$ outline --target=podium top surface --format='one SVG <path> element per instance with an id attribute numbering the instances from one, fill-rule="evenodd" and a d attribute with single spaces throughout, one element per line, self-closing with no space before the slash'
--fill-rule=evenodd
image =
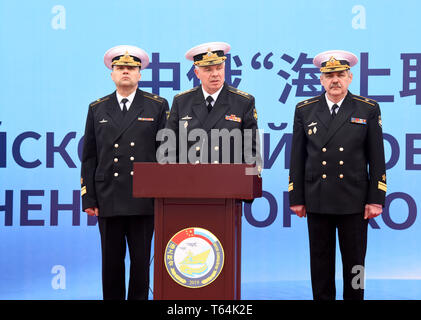
<path id="1" fill-rule="evenodd" d="M 252 199 L 257 198 L 262 196 L 262 179 L 256 174 L 256 170 L 253 166 L 244 164 L 175 164 L 141 163 L 134 163 L 133 170 L 133 196 L 141 198 L 219 198 Z"/>

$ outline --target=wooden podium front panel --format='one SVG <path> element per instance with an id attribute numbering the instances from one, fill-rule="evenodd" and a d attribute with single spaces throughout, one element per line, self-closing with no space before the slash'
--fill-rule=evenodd
<path id="1" fill-rule="evenodd" d="M 134 163 L 133 168 L 134 173 L 133 182 L 133 196 L 143 198 L 194 198 L 199 199 L 204 198 L 223 199 L 227 198 L 242 199 L 252 199 L 262 196 L 262 180 L 258 175 L 247 174 L 248 170 L 251 170 L 250 165 L 240 164 L 167 164 L 163 165 L 158 163 Z"/>
<path id="2" fill-rule="evenodd" d="M 154 282 L 154 299 L 177 299 L 190 300 L 199 299 L 203 300 L 212 299 L 216 300 L 225 299 L 240 299 L 240 278 L 241 240 L 241 202 L 231 199 L 155 199 L 155 249 Z M 168 273 L 164 263 L 164 256 L 166 247 L 170 239 L 178 232 L 189 227 L 196 227 L 206 229 L 217 237 L 223 247 L 224 255 L 224 263 L 221 273 L 212 283 L 200 288 L 189 288 L 176 283 Z"/>

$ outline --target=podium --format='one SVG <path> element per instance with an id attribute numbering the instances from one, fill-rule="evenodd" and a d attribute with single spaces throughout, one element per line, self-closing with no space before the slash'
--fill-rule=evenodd
<path id="1" fill-rule="evenodd" d="M 262 182 L 260 176 L 250 173 L 252 166 L 244 164 L 178 164 L 134 163 L 133 186 L 133 196 L 143 198 L 155 198 L 154 284 L 154 300 L 236 300 L 241 298 L 241 230 L 242 200 L 250 200 L 262 196 Z"/>

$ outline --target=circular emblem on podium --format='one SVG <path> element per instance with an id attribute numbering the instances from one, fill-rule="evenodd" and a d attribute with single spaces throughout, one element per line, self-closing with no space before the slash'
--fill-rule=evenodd
<path id="1" fill-rule="evenodd" d="M 174 281 L 183 286 L 190 288 L 199 288 L 208 285 L 218 277 L 224 265 L 224 253 L 222 245 L 215 235 L 206 229 L 194 227 L 190 227 L 177 232 L 169 241 L 166 248 L 164 256 L 164 262 L 169 275 Z"/>

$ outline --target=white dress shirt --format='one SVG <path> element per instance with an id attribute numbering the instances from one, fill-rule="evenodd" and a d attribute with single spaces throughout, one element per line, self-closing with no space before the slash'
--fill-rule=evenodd
<path id="1" fill-rule="evenodd" d="M 211 102 L 212 106 L 213 107 L 223 87 L 222 85 L 221 88 L 213 94 L 211 94 L 207 93 L 203 87 L 202 85 L 202 90 L 205 100 L 206 100 L 208 96 L 211 96 L 213 99 L 212 104 Z"/>
<path id="2" fill-rule="evenodd" d="M 328 96 L 327 95 L 326 93 L 325 95 L 326 101 L 328 105 L 330 112 L 332 115 L 332 110 L 333 106 L 335 103 L 329 100 Z M 337 108 L 336 114 L 337 114 L 340 108 L 343 101 L 344 101 L 345 97 L 337 103 L 335 104 L 339 106 L 339 108 Z"/>
<path id="3" fill-rule="evenodd" d="M 133 101 L 137 90 L 134 90 L 129 96 L 125 97 L 124 97 L 121 95 L 116 91 L 117 100 L 120 106 L 121 110 L 123 110 L 123 106 L 122 99 L 124 99 L 125 98 L 129 100 L 125 103 L 128 111 Z"/>

